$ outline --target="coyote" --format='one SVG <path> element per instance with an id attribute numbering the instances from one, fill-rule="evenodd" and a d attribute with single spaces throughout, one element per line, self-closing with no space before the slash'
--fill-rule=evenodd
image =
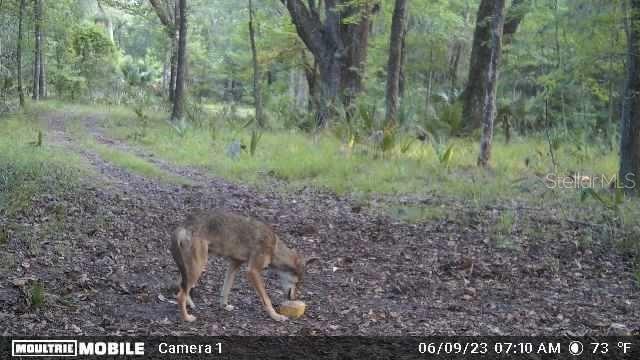
<path id="1" fill-rule="evenodd" d="M 241 264 L 246 262 L 248 266 L 248 279 L 257 292 L 266 312 L 276 321 L 286 321 L 287 317 L 276 312 L 266 291 L 261 273 L 264 268 L 271 267 L 277 271 L 282 286 L 290 300 L 295 300 L 297 289 L 304 274 L 304 259 L 283 243 L 268 225 L 253 219 L 217 209 L 209 212 L 200 211 L 189 215 L 185 221 L 175 229 L 171 244 L 171 252 L 181 274 L 181 279 L 177 296 L 177 301 L 182 319 L 189 322 L 195 321 L 196 317 L 188 313 L 186 305 L 195 308 L 190 296 L 190 291 L 204 270 L 208 257 L 208 253 L 229 258 L 229 264 L 220 295 L 220 304 L 227 310 L 233 310 L 233 306 L 228 304 L 228 297 L 236 274 Z"/>

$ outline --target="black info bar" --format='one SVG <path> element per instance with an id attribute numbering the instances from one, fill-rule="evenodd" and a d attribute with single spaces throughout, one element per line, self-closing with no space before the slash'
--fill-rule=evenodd
<path id="1" fill-rule="evenodd" d="M 5 359 L 12 357 L 65 358 L 100 358 L 179 359 L 293 359 L 300 360 L 323 359 L 538 359 L 640 359 L 640 337 L 454 337 L 450 336 L 424 337 L 208 337 L 130 337 L 109 336 L 105 337 L 64 337 L 54 338 L 32 337 L 0 337 L 0 358 Z"/>

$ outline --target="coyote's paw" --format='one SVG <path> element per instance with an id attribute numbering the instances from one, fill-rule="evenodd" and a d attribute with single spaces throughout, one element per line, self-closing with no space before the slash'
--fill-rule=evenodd
<path id="1" fill-rule="evenodd" d="M 188 314 L 184 317 L 184 321 L 189 322 L 194 322 L 196 319 L 196 317 L 192 315 Z"/>
<path id="2" fill-rule="evenodd" d="M 288 320 L 288 317 L 284 316 L 275 312 L 271 314 L 270 313 L 270 317 L 274 320 L 280 322 Z"/>
<path id="3" fill-rule="evenodd" d="M 224 304 L 224 309 L 227 311 L 232 311 L 236 308 L 232 305 L 226 304 L 225 306 Z"/>

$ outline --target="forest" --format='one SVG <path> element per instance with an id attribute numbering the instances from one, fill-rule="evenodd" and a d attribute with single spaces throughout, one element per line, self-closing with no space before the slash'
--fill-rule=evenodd
<path id="1" fill-rule="evenodd" d="M 0 0 L 0 274 L 0 332 L 3 336 L 120 335 L 363 335 L 488 335 L 631 336 L 640 332 L 640 0 Z M 172 233 L 192 210 L 216 208 L 254 218 L 270 225 L 279 238 L 307 259 L 298 295 L 306 304 L 306 314 L 277 323 L 264 313 L 251 270 L 241 269 L 226 309 L 218 303 L 227 262 L 212 256 L 193 293 L 195 322 L 181 321 L 176 305 L 178 271 L 170 249 Z M 277 271 L 265 271 L 265 286 L 275 305 L 289 293 L 280 290 Z"/>

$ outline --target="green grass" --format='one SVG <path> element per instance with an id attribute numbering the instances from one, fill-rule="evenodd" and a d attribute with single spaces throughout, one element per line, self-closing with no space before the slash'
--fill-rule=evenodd
<path id="1" fill-rule="evenodd" d="M 128 170 L 132 172 L 148 178 L 151 178 L 174 184 L 186 184 L 190 182 L 178 176 L 174 176 L 166 172 L 142 158 L 128 152 L 118 150 L 102 144 L 97 143 L 92 140 L 88 139 L 83 142 L 83 144 L 95 150 L 101 158 L 117 166 Z"/>
<path id="2" fill-rule="evenodd" d="M 245 151 L 237 160 L 226 156 L 226 148 L 233 140 L 239 140 L 248 147 L 251 135 L 249 130 L 226 126 L 216 129 L 215 140 L 206 130 L 190 129 L 180 135 L 165 122 L 156 120 L 148 129 L 145 136 L 138 144 L 179 165 L 196 166 L 230 179 L 259 185 L 270 177 L 283 180 L 293 187 L 314 186 L 326 188 L 338 193 L 431 194 L 453 197 L 481 204 L 497 200 L 520 199 L 542 203 L 559 198 L 558 194 L 545 186 L 544 177 L 552 168 L 550 158 L 538 155 L 547 151 L 543 139 L 522 139 L 508 145 L 497 142 L 494 147 L 493 170 L 489 171 L 475 167 L 478 145 L 467 139 L 452 139 L 454 154 L 448 166 L 441 164 L 436 152 L 430 144 L 415 143 L 404 155 L 397 146 L 382 158 L 373 156 L 369 145 L 357 145 L 352 152 L 331 133 L 320 134 L 315 140 L 306 134 L 294 131 L 282 132 L 267 132 L 263 134 L 254 157 Z M 578 163 L 568 150 L 558 154 L 562 168 L 557 172 L 568 175 L 578 172 L 585 174 L 616 174 L 617 158 L 614 153 L 593 155 L 588 163 Z M 121 139 L 128 139 L 131 131 L 126 120 L 110 121 L 110 133 Z M 578 191 L 562 191 L 563 196 L 579 197 Z"/>
<path id="3" fill-rule="evenodd" d="M 92 149 L 103 159 L 117 166 L 128 170 L 139 175 L 175 184 L 188 184 L 189 181 L 181 177 L 169 174 L 146 160 L 129 152 L 118 150 L 98 142 L 87 132 L 82 123 L 87 117 L 98 117 L 100 121 L 105 120 L 108 124 L 117 123 L 121 127 L 136 121 L 133 111 L 123 107 L 100 105 L 69 104 L 53 100 L 49 100 L 33 104 L 33 112 L 45 113 L 53 111 L 63 111 L 68 119 L 65 124 L 67 129 L 84 147 Z M 130 125 L 127 131 L 134 131 Z"/>
<path id="4" fill-rule="evenodd" d="M 401 145 L 407 141 L 406 135 L 398 139 L 395 146 L 383 156 L 372 153 L 372 146 L 364 142 L 350 148 L 330 131 L 314 136 L 296 131 L 268 131 L 263 133 L 254 156 L 245 151 L 235 160 L 226 155 L 228 144 L 238 139 L 249 149 L 251 130 L 242 128 L 246 121 L 233 121 L 218 117 L 219 106 L 210 106 L 202 128 L 188 128 L 180 133 L 167 122 L 168 115 L 144 109 L 149 119 L 142 137 L 132 135 L 140 133 L 134 111 L 121 107 L 91 106 L 51 104 L 46 106 L 56 107 L 78 114 L 98 114 L 104 119 L 107 130 L 113 137 L 134 143 L 151 151 L 158 156 L 179 165 L 198 167 L 229 179 L 255 185 L 272 184 L 272 178 L 282 180 L 290 187 L 312 186 L 366 198 L 370 194 L 402 195 L 413 194 L 460 200 L 472 206 L 481 206 L 498 202 L 525 202 L 530 206 L 538 206 L 566 208 L 570 205 L 582 209 L 597 209 L 598 204 L 592 201 L 580 203 L 580 190 L 575 188 L 550 189 L 545 182 L 546 176 L 554 171 L 545 137 L 516 138 L 509 144 L 505 144 L 498 135 L 494 143 L 491 171 L 475 167 L 479 147 L 477 139 L 454 138 L 440 145 L 440 150 L 452 146 L 453 154 L 448 164 L 443 164 L 432 144 L 416 142 L 406 151 L 402 152 Z M 574 141 L 567 139 L 555 152 L 558 165 L 557 174 L 567 176 L 577 173 L 593 176 L 600 175 L 613 176 L 617 173 L 618 160 L 617 153 L 597 144 L 582 144 L 586 150 L 578 151 Z M 143 173 L 153 173 L 152 168 L 138 161 L 122 158 L 122 154 L 105 154 L 128 167 L 136 168 Z"/>
<path id="5" fill-rule="evenodd" d="M 10 214 L 28 207 L 34 195 L 46 192 L 55 192 L 69 190 L 73 188 L 81 174 L 87 174 L 86 165 L 81 158 L 47 142 L 47 133 L 35 119 L 31 112 L 16 114 L 0 119 L 0 207 Z M 38 146 L 38 133 L 42 134 L 42 144 Z"/>
<path id="6" fill-rule="evenodd" d="M 38 308 L 42 306 L 45 302 L 45 292 L 44 288 L 41 283 L 37 282 L 32 285 L 30 290 L 31 300 L 31 306 L 34 308 Z"/>

